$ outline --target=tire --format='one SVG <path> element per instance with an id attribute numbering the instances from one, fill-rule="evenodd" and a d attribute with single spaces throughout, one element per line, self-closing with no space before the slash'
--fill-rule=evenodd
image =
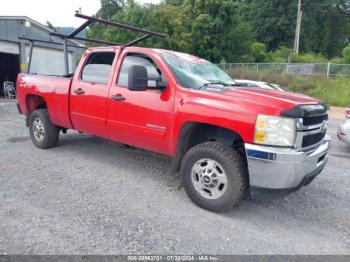
<path id="1" fill-rule="evenodd" d="M 32 141 L 38 148 L 44 149 L 51 148 L 57 145 L 59 137 L 60 128 L 52 124 L 51 119 L 50 121 L 49 115 L 46 109 L 40 109 L 33 111 L 29 117 L 29 130 Z"/>
<path id="2" fill-rule="evenodd" d="M 196 146 L 190 149 L 185 155 L 182 161 L 180 170 L 185 190 L 190 199 L 198 206 L 207 210 L 219 213 L 229 211 L 239 204 L 247 195 L 248 185 L 248 175 L 246 165 L 242 156 L 232 148 L 223 144 L 215 142 L 207 142 Z"/>

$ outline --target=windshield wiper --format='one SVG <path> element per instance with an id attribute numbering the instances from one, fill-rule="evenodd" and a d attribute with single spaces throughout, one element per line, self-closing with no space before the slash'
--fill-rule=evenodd
<path id="1" fill-rule="evenodd" d="M 231 84 L 221 81 L 217 80 L 212 80 L 214 81 L 209 80 L 210 82 L 204 84 L 205 86 L 214 85 L 220 85 L 227 86 L 231 86 Z"/>
<path id="2" fill-rule="evenodd" d="M 204 84 L 201 86 L 195 89 L 200 89 L 211 86 L 216 85 L 221 85 L 225 87 L 235 86 L 235 84 L 233 83 L 227 83 L 220 81 L 214 81 L 216 82 L 212 81 L 214 82 L 209 82 Z"/>

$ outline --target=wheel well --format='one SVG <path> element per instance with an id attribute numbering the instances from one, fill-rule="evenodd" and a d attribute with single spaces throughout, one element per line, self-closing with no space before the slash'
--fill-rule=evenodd
<path id="1" fill-rule="evenodd" d="M 26 98 L 26 100 L 27 114 L 29 114 L 34 111 L 34 110 L 39 109 L 47 108 L 47 105 L 45 100 L 41 96 L 35 95 L 27 95 Z"/>
<path id="2" fill-rule="evenodd" d="M 239 150 L 244 149 L 243 140 L 239 134 L 229 129 L 213 125 L 200 123 L 186 123 L 181 129 L 180 134 L 178 139 L 178 143 L 176 153 L 173 160 L 173 171 L 179 171 L 182 159 L 186 152 L 191 148 L 199 144 L 211 141 L 216 141 L 232 147 Z"/>
<path id="3" fill-rule="evenodd" d="M 44 98 L 43 98 L 40 96 L 31 94 L 26 96 L 26 100 L 27 116 L 27 127 L 28 125 L 28 118 L 33 111 L 39 109 L 43 109 L 47 108 L 47 104 Z"/>

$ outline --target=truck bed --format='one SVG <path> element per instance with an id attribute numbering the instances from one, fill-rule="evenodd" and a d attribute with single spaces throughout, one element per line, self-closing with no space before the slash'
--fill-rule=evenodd
<path id="1" fill-rule="evenodd" d="M 26 115 L 28 111 L 34 104 L 40 102 L 42 98 L 46 102 L 51 121 L 56 125 L 66 128 L 70 128 L 72 127 L 70 119 L 69 108 L 69 95 L 72 77 L 47 76 L 41 75 L 19 74 L 17 81 L 17 93 L 21 112 Z"/>

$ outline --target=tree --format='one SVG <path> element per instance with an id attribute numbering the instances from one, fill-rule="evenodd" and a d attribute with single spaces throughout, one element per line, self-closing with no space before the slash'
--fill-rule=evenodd
<path id="1" fill-rule="evenodd" d="M 230 61 L 239 60 L 241 56 L 249 51 L 249 47 L 252 41 L 251 32 L 248 24 L 240 19 L 235 2 L 230 0 L 169 0 L 157 5 L 141 5 L 131 0 L 129 0 L 112 16 L 112 20 L 156 31 L 164 32 L 169 36 L 164 40 L 154 38 L 139 44 L 142 46 L 169 48 L 180 51 L 187 52 L 206 58 L 214 62 L 219 62 L 223 59 Z M 118 28 L 93 26 L 90 31 L 89 35 L 118 43 L 126 43 L 139 36 L 139 34 L 123 31 Z"/>
<path id="2" fill-rule="evenodd" d="M 109 19 L 118 12 L 122 10 L 123 9 L 125 4 L 123 0 L 100 0 L 101 2 L 101 9 L 98 11 L 97 16 L 102 18 Z"/>
<path id="3" fill-rule="evenodd" d="M 214 62 L 219 62 L 223 59 L 227 61 L 239 61 L 240 57 L 249 52 L 249 47 L 252 41 L 252 36 L 250 28 L 248 24 L 240 18 L 238 10 L 237 1 L 223 0 L 186 0 L 181 7 L 187 20 L 184 30 L 190 33 L 191 49 L 191 53 L 208 59 Z"/>
<path id="4" fill-rule="evenodd" d="M 139 44 L 140 46 L 167 48 L 194 54 L 215 62 L 225 61 L 230 62 L 238 62 L 263 61 L 271 59 L 275 61 L 288 61 L 289 49 L 293 46 L 297 7 L 297 0 L 288 1 L 282 0 L 165 0 L 157 4 L 142 5 L 132 0 L 101 0 L 102 7 L 96 15 L 105 18 L 155 31 L 166 33 L 167 39 L 151 38 Z M 302 53 L 309 53 L 305 57 L 310 58 L 314 57 L 323 60 L 325 56 L 329 59 L 341 55 L 342 51 L 349 41 L 350 31 L 350 0 L 303 0 L 303 16 L 301 30 L 300 48 Z M 128 32 L 118 28 L 97 25 L 90 26 L 88 36 L 120 43 L 127 43 L 142 34 Z"/>
<path id="5" fill-rule="evenodd" d="M 297 1 L 273 0 L 267 0 L 263 1 L 259 0 L 248 0 L 242 3 L 242 15 L 246 21 L 250 23 L 255 33 L 256 40 L 257 42 L 266 43 L 268 50 L 274 50 L 282 46 L 286 46 L 291 47 L 293 43 L 296 23 L 297 7 Z"/>

